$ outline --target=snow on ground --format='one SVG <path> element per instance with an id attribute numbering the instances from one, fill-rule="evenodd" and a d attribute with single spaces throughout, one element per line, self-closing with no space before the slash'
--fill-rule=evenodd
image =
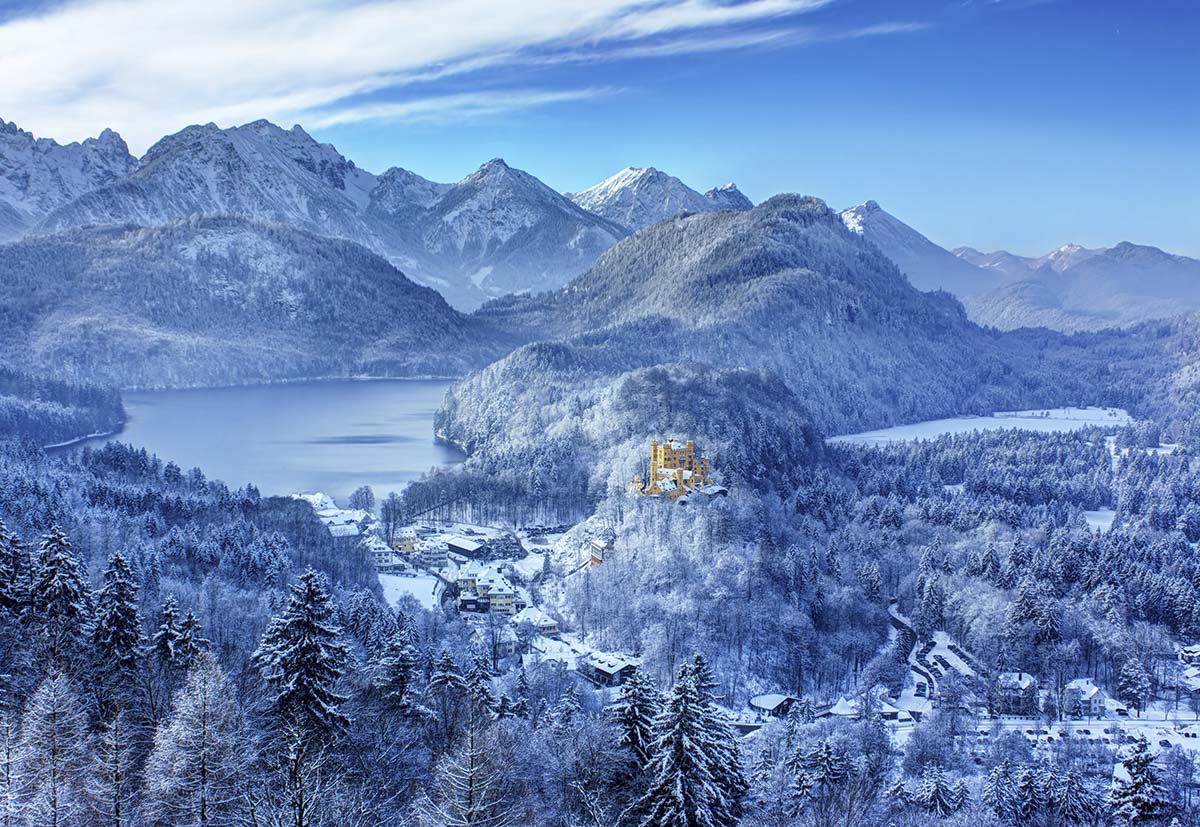
<path id="1" fill-rule="evenodd" d="M 1018 429 L 1046 433 L 1072 431 L 1095 425 L 1121 427 L 1131 424 L 1133 420 L 1125 410 L 1114 408 L 1059 408 L 1038 410 L 997 412 L 989 416 L 967 416 L 920 422 L 867 432 L 830 437 L 827 442 L 873 445 L 936 438 L 943 435 L 1005 429 Z"/>
<path id="2" fill-rule="evenodd" d="M 1115 511 L 1109 508 L 1100 508 L 1102 509 L 1084 511 L 1083 515 L 1089 527 L 1102 532 L 1107 532 L 1111 527 L 1116 516 Z"/>
<path id="3" fill-rule="evenodd" d="M 397 574 L 380 573 L 378 577 L 384 592 L 385 598 L 389 605 L 395 606 L 401 597 L 407 595 L 413 597 L 426 609 L 436 609 L 439 604 L 441 590 L 441 582 L 435 577 L 431 575 L 410 576 Z"/>
<path id="4" fill-rule="evenodd" d="M 527 580 L 531 579 L 541 572 L 543 567 L 544 554 L 533 552 L 529 552 L 525 558 L 513 562 L 512 565 L 515 571 Z"/>
<path id="5" fill-rule="evenodd" d="M 939 658 L 943 659 L 961 674 L 968 676 L 975 676 L 976 672 L 968 663 L 952 651 L 949 647 L 953 641 L 945 631 L 935 631 L 934 635 L 935 645 L 928 655 L 926 659 L 940 664 Z"/>

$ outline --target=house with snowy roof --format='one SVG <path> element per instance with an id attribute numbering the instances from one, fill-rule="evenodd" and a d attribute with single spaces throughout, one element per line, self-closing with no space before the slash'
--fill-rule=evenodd
<path id="1" fill-rule="evenodd" d="M 510 616 L 526 608 L 526 602 L 508 579 L 493 566 L 482 566 L 472 561 L 460 568 L 457 580 L 460 590 L 459 608 L 463 611 L 480 612 L 490 612 Z"/>
<path id="2" fill-rule="evenodd" d="M 453 536 L 446 539 L 446 544 L 448 551 L 460 554 L 470 559 L 480 559 L 484 554 L 486 548 L 484 543 L 462 536 Z"/>
<path id="3" fill-rule="evenodd" d="M 752 697 L 749 702 L 751 708 L 768 717 L 785 718 L 791 708 L 799 699 L 785 694 L 769 693 Z"/>
<path id="4" fill-rule="evenodd" d="M 392 548 L 378 536 L 372 532 L 363 536 L 361 544 L 369 555 L 377 568 L 386 568 L 394 565 L 399 562 Z"/>
<path id="5" fill-rule="evenodd" d="M 510 623 L 515 627 L 519 626 L 524 623 L 528 623 L 542 635 L 551 636 L 558 634 L 559 628 L 557 621 L 541 609 L 535 606 L 528 606 L 515 614 L 510 619 Z"/>
<path id="6" fill-rule="evenodd" d="M 997 676 L 996 683 L 997 697 L 1001 711 L 1008 714 L 1035 714 L 1038 707 L 1038 682 L 1036 677 L 1031 674 L 1022 672 L 1002 672 Z"/>
<path id="7" fill-rule="evenodd" d="M 615 654 L 594 651 L 577 659 L 577 672 L 599 687 L 609 687 L 622 685 L 641 664 L 638 659 Z"/>
<path id="8" fill-rule="evenodd" d="M 1063 707 L 1067 714 L 1077 714 L 1083 717 L 1094 718 L 1103 716 L 1107 697 L 1104 691 L 1094 683 L 1092 679 L 1087 677 L 1074 679 L 1067 683 L 1064 689 L 1064 696 Z"/>

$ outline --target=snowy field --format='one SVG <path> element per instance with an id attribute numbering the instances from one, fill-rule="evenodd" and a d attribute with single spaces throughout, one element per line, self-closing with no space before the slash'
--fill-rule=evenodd
<path id="1" fill-rule="evenodd" d="M 431 575 L 410 576 L 394 574 L 380 573 L 378 577 L 384 593 L 385 598 L 389 605 L 395 606 L 402 596 L 410 596 L 414 598 L 426 609 L 437 609 L 441 591 L 441 582 L 435 577 Z"/>
<path id="2" fill-rule="evenodd" d="M 1098 510 L 1093 510 L 1084 511 L 1083 515 L 1089 527 L 1095 530 L 1106 532 L 1110 529 L 1116 516 L 1114 511 L 1109 508 L 1103 508 Z"/>
<path id="3" fill-rule="evenodd" d="M 1108 426 L 1121 427 L 1132 424 L 1133 420 L 1125 410 L 1114 408 L 1060 408 L 1036 410 L 997 412 L 990 416 L 967 416 L 921 422 L 861 433 L 835 436 L 828 439 L 829 443 L 847 443 L 867 445 L 877 445 L 909 441 L 934 439 L 943 435 L 1005 429 L 1019 429 L 1045 433 L 1072 431 L 1091 426 Z"/>

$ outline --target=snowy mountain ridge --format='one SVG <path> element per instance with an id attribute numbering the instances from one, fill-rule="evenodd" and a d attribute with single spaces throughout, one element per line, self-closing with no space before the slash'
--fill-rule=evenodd
<path id="1" fill-rule="evenodd" d="M 981 253 L 971 248 L 957 248 L 955 254 L 980 266 L 1002 273 L 1006 281 L 992 291 L 970 298 L 967 303 L 973 319 L 1001 329 L 1042 326 L 1065 331 L 1091 330 L 1134 324 L 1145 320 L 1165 318 L 1200 308 L 1200 261 L 1166 252 L 1158 248 L 1124 241 L 1108 248 L 1088 248 L 1069 243 L 1035 259 L 1005 252 Z"/>
<path id="2" fill-rule="evenodd" d="M 572 196 L 572 200 L 578 205 L 635 231 L 681 214 L 709 212 L 723 210 L 744 210 L 754 205 L 731 183 L 710 190 L 704 195 L 689 187 L 679 179 L 653 167 L 639 168 L 627 167 L 595 185 Z"/>
<path id="3" fill-rule="evenodd" d="M 0 118 L 0 241 L 18 236 L 48 213 L 82 195 L 126 176 L 136 163 L 120 135 L 106 128 L 99 136 L 79 142 L 62 145 L 49 138 L 40 138 Z"/>
<path id="4" fill-rule="evenodd" d="M 944 290 L 962 298 L 983 292 L 997 284 L 994 274 L 974 265 L 939 246 L 914 229 L 881 208 L 877 201 L 869 200 L 861 204 L 841 211 L 840 216 L 846 227 L 874 244 L 904 272 L 913 286 L 923 291 Z"/>

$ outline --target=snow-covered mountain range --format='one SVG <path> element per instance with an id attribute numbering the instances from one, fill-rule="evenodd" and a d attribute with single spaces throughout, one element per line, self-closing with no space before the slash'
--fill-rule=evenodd
<path id="1" fill-rule="evenodd" d="M 1200 260 L 1171 254 L 1154 247 L 1123 242 L 1109 248 L 1089 249 L 1070 243 L 1040 257 L 1022 257 L 1003 251 L 984 253 L 966 247 L 955 249 L 955 254 L 981 268 L 1002 275 L 1004 283 L 989 292 L 965 299 L 972 317 L 980 323 L 1004 329 L 1042 326 L 1065 331 L 1089 330 L 1133 324 L 1150 319 L 1167 318 L 1200 307 Z"/>
<path id="2" fill-rule="evenodd" d="M 702 195 L 685 184 L 679 179 L 652 167 L 640 168 L 628 167 L 597 184 L 571 196 L 575 204 L 635 231 L 643 229 L 660 221 L 683 214 L 730 210 L 748 210 L 754 205 L 731 183 L 712 189 Z"/>
<path id="3" fill-rule="evenodd" d="M 355 165 L 331 145 L 317 142 L 298 125 L 288 130 L 263 120 L 225 129 L 212 124 L 190 126 L 155 143 L 140 160 L 133 157 L 117 134 L 106 130 L 100 137 L 64 147 L 0 121 L 0 242 L 28 235 L 49 235 L 87 226 L 163 226 L 196 216 L 234 216 L 259 223 L 276 224 L 357 243 L 385 257 L 417 282 L 436 288 L 457 308 L 468 310 L 500 295 L 557 288 L 588 268 L 601 253 L 634 230 L 679 213 L 748 208 L 752 204 L 731 184 L 701 195 L 677 179 L 655 170 L 629 170 L 590 190 L 595 199 L 568 198 L 527 173 L 494 158 L 457 183 L 439 183 L 397 166 L 377 176 Z"/>

